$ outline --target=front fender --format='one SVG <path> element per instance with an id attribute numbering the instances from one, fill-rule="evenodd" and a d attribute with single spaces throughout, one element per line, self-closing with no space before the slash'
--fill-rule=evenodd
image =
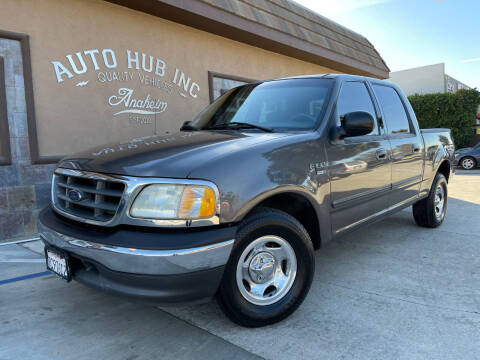
<path id="1" fill-rule="evenodd" d="M 317 217 L 321 216 L 320 215 L 320 210 L 315 198 L 313 194 L 306 188 L 298 186 L 292 185 L 282 185 L 262 192 L 257 194 L 251 198 L 251 200 L 246 203 L 238 210 L 233 218 L 233 222 L 238 222 L 243 220 L 247 214 L 261 203 L 267 199 L 277 195 L 284 194 L 295 194 L 301 196 L 307 200 L 312 206 L 315 210 Z"/>
<path id="2" fill-rule="evenodd" d="M 329 182 L 326 174 L 320 176 L 312 168 L 312 164 L 326 162 L 322 144 L 316 133 L 306 133 L 286 136 L 273 142 L 269 142 L 236 152 L 227 154 L 204 166 L 198 168 L 190 174 L 190 178 L 208 179 L 216 184 L 220 191 L 220 223 L 239 223 L 256 206 L 268 198 L 283 193 L 294 193 L 306 199 L 314 208 L 321 227 L 320 232 L 325 239 L 329 239 L 331 231 L 328 212 L 324 205 L 329 194 Z"/>
<path id="3" fill-rule="evenodd" d="M 320 238 L 318 244 L 320 246 L 331 240 L 331 228 L 329 212 L 323 201 L 318 200 L 325 198 L 319 194 L 327 189 L 329 183 L 326 183 L 324 187 L 309 188 L 301 186 L 289 185 L 279 186 L 260 193 L 255 196 L 240 209 L 238 210 L 233 219 L 234 222 L 241 222 L 249 213 L 263 202 L 276 196 L 284 194 L 292 194 L 301 197 L 309 203 L 315 212 L 315 215 L 318 221 Z M 314 242 L 318 239 L 312 239 Z"/>

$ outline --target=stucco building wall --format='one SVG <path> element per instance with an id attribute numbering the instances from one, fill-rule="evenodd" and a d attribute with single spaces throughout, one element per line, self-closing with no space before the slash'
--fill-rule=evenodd
<path id="1" fill-rule="evenodd" d="M 19 41 L 7 39 L 0 39 L 0 55 L 4 60 L 4 83 L 0 85 L 5 87 L 9 134 L 8 139 L 2 140 L 9 142 L 11 151 L 11 160 L 13 164 L 0 167 L 0 240 L 34 232 L 36 228 L 35 220 L 40 208 L 45 205 L 49 198 L 50 178 L 55 165 L 32 165 L 29 152 L 25 95 L 21 48 Z"/>
<path id="2" fill-rule="evenodd" d="M 36 134 L 28 131 L 26 101 L 29 95 L 25 91 L 20 41 L 0 36 L 0 55 L 4 58 L 9 137 L 12 164 L 0 166 L 0 239 L 16 237 L 36 232 L 36 215 L 49 201 L 50 178 L 55 164 L 34 164 L 40 162 L 52 162 L 61 157 L 96 145 L 129 138 L 175 132 L 184 120 L 190 120 L 209 103 L 208 71 L 240 76 L 250 79 L 262 79 L 300 74 L 335 72 L 331 69 L 267 51 L 120 6 L 99 0 L 3 0 L 0 15 L 0 31 L 27 34 L 30 54 L 31 73 Z M 29 147 L 29 137 L 35 137 L 39 148 L 36 155 Z"/>
<path id="3" fill-rule="evenodd" d="M 453 93 L 461 89 L 470 89 L 470 87 L 448 75 L 445 72 L 445 63 L 441 63 L 431 65 L 413 68 L 389 73 L 389 80 L 399 85 L 406 95 L 419 94 L 442 93 L 448 92 Z"/>
<path id="4" fill-rule="evenodd" d="M 318 15 L 298 8 L 294 3 L 272 2 L 271 6 L 278 14 L 249 18 L 250 12 L 260 13 L 255 6 L 233 1 L 243 12 L 236 13 L 234 7 L 226 14 L 213 3 L 193 1 L 169 4 L 165 1 L 149 1 L 153 8 L 145 12 L 132 9 L 141 2 L 128 2 L 125 8 L 114 1 L 90 0 L 2 0 L 0 15 L 0 56 L 5 64 L 5 84 L 0 84 L 6 91 L 7 120 L 0 114 L 0 129 L 8 127 L 9 133 L 0 134 L 0 240 L 30 234 L 36 231 L 35 217 L 49 201 L 50 180 L 55 164 L 61 157 L 98 145 L 136 137 L 171 133 L 178 130 L 184 120 L 190 120 L 208 104 L 213 96 L 223 89 L 211 89 L 209 84 L 237 84 L 247 81 L 307 74 L 334 73 L 347 68 L 356 73 L 371 71 L 378 76 L 386 74 L 388 68 L 370 43 L 364 38 Z M 197 10 L 206 8 L 213 17 L 199 22 L 199 15 L 185 17 L 174 6 L 194 6 Z M 259 28 L 273 38 L 266 39 L 248 32 Z M 222 24 L 226 19 L 235 19 L 238 30 Z M 169 21 L 159 7 L 170 9 Z M 219 81 L 213 80 L 212 74 L 228 76 Z M 355 58 L 358 51 L 362 54 L 362 63 Z M 12 155 L 3 152 L 7 143 Z M 188 19 L 195 23 L 188 27 Z M 296 38 L 301 33 L 307 38 Z"/>
<path id="5" fill-rule="evenodd" d="M 262 79 L 301 74 L 335 72 L 331 69 L 301 61 L 217 36 L 106 2 L 94 0 L 76 1 L 43 0 L 39 1 L 17 0 L 4 0 L 0 17 L 0 25 L 8 30 L 29 34 L 30 38 L 31 56 L 39 150 L 41 156 L 55 156 L 69 154 L 97 144 L 119 140 L 126 138 L 175 131 L 184 120 L 189 120 L 209 103 L 208 88 L 208 71 L 212 71 L 255 79 Z M 124 103 L 114 105 L 122 96 L 119 92 L 123 87 L 133 90 L 131 99 L 141 100 L 147 98 L 166 103 L 166 110 L 153 116 L 140 116 L 140 122 L 131 114 L 114 114 L 127 108 Z M 112 96 L 117 96 L 116 100 L 108 101 Z M 92 59 L 92 53 L 96 60 L 96 65 Z M 68 57 L 72 59 L 75 69 Z"/>
<path id="6" fill-rule="evenodd" d="M 395 83 L 403 90 L 406 95 L 445 92 L 445 82 L 444 78 L 445 72 L 445 66 L 444 62 L 439 64 L 429 65 L 400 71 L 392 72 L 390 74 L 389 80 Z"/>

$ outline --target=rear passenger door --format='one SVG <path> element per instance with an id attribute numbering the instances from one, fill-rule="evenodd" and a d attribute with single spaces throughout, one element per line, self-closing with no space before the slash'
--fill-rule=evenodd
<path id="1" fill-rule="evenodd" d="M 385 135 L 382 124 L 378 122 L 379 113 L 372 100 L 371 92 L 364 81 L 345 81 L 342 85 L 338 97 L 334 117 L 331 121 L 332 126 L 340 126 L 345 114 L 355 111 L 364 111 L 370 113 L 375 120 L 375 128 L 369 135 L 350 137 L 328 143 L 326 148 L 329 165 L 332 205 L 331 212 L 332 233 L 336 235 L 357 225 L 369 219 L 375 214 L 387 208 L 391 183 L 390 143 Z"/>
<path id="2" fill-rule="evenodd" d="M 383 120 L 386 126 L 387 135 L 391 145 L 392 153 L 392 190 L 389 202 L 391 206 L 407 202 L 417 196 L 422 178 L 424 157 L 424 146 L 423 141 L 418 129 L 416 129 L 413 122 L 406 109 L 406 105 L 395 88 L 384 84 L 374 83 L 372 85 L 376 97 L 380 105 Z"/>

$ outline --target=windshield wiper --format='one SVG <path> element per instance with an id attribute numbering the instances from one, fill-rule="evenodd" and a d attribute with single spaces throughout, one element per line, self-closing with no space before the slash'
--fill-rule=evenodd
<path id="1" fill-rule="evenodd" d="M 191 121 L 185 121 L 180 129 L 180 131 L 189 131 L 187 130 L 195 131 L 199 131 L 200 129 L 192 125 L 191 126 Z"/>
<path id="2" fill-rule="evenodd" d="M 211 130 L 218 129 L 226 129 L 235 127 L 236 128 L 253 128 L 261 130 L 265 132 L 273 132 L 274 130 L 270 128 L 261 126 L 254 124 L 243 122 L 229 122 L 231 123 L 227 123 L 207 128 L 203 128 L 206 130 L 213 129 Z"/>
<path id="3" fill-rule="evenodd" d="M 273 132 L 273 129 L 266 127 L 261 126 L 254 124 L 243 122 L 231 122 L 227 125 L 234 125 L 237 127 L 241 128 L 243 127 L 248 128 L 252 128 L 259 129 L 266 132 Z"/>

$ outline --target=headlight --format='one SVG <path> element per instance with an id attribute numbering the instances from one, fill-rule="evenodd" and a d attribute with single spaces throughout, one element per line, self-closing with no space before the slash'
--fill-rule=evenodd
<path id="1" fill-rule="evenodd" d="M 204 185 L 159 184 L 146 186 L 136 198 L 130 210 L 130 216 L 137 218 L 160 219 L 190 219 L 207 218 L 215 215 L 216 204 L 214 191 L 211 187 Z"/>

